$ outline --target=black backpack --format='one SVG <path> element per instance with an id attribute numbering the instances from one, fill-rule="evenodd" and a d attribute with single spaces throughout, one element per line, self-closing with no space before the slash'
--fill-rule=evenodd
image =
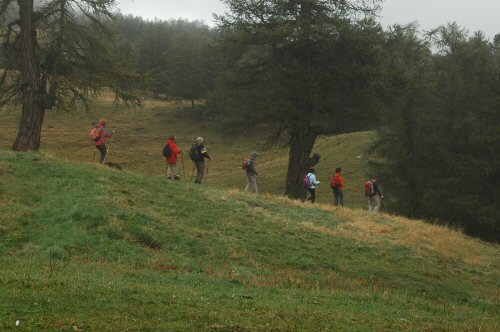
<path id="1" fill-rule="evenodd" d="M 197 144 L 193 144 L 191 148 L 190 147 L 189 155 L 191 160 L 195 161 L 199 161 L 203 159 L 199 151 L 198 146 Z"/>
<path id="2" fill-rule="evenodd" d="M 170 148 L 170 144 L 168 142 L 164 147 L 162 151 L 162 156 L 168 158 L 170 158 L 172 154 L 172 152 Z"/>

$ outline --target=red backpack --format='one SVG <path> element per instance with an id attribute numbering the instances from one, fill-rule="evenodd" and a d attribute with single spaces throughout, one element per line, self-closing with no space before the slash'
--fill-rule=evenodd
<path id="1" fill-rule="evenodd" d="M 333 189 L 338 189 L 340 186 L 340 182 L 339 178 L 335 175 L 336 176 L 333 176 L 330 182 L 330 187 Z"/>
<path id="2" fill-rule="evenodd" d="M 247 170 L 248 167 L 250 162 L 250 159 L 245 159 L 242 164 L 241 166 L 243 170 Z"/>
<path id="3" fill-rule="evenodd" d="M 375 195 L 373 183 L 374 182 L 370 181 L 371 180 L 365 182 L 365 196 L 373 196 Z"/>
<path id="4" fill-rule="evenodd" d="M 100 135 L 99 130 L 100 128 L 97 126 L 90 131 L 90 139 L 95 142 L 96 142 L 100 139 Z"/>

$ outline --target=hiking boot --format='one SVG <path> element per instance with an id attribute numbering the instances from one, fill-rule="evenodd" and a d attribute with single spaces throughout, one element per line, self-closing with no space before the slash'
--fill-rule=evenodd
<path id="1" fill-rule="evenodd" d="M 172 179 L 172 177 L 171 176 L 167 176 L 167 179 Z"/>
<path id="2" fill-rule="evenodd" d="M 180 177 L 178 176 L 174 176 L 174 180 L 180 180 Z"/>

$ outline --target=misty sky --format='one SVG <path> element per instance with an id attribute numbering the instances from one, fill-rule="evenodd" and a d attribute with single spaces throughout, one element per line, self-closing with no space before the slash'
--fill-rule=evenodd
<path id="1" fill-rule="evenodd" d="M 384 0 L 380 21 L 385 26 L 396 23 L 408 23 L 416 21 L 420 24 L 421 29 L 428 30 L 449 22 L 455 21 L 461 26 L 465 27 L 471 32 L 482 30 L 490 39 L 496 34 L 500 32 L 500 0 Z M 159 19 L 182 18 L 190 20 L 203 20 L 206 24 L 213 25 L 212 13 L 224 14 L 225 5 L 219 0 L 117 0 L 117 8 L 124 14 L 131 14 L 148 19 Z"/>

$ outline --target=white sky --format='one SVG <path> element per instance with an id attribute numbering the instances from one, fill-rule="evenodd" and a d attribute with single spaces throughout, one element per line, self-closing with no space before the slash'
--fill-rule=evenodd
<path id="1" fill-rule="evenodd" d="M 500 33 L 500 0 L 384 0 L 380 20 L 385 27 L 395 23 L 408 23 L 417 21 L 423 30 L 429 30 L 445 23 L 456 21 L 459 25 L 467 28 L 471 33 L 478 30 L 483 31 L 488 38 L 493 38 L 494 34 Z M 182 18 L 190 20 L 202 20 L 209 25 L 214 25 L 212 13 L 223 14 L 225 10 L 224 4 L 219 0 L 117 0 L 117 9 L 124 14 L 130 14 L 152 20 L 156 18 L 164 20 L 172 18 Z"/>

